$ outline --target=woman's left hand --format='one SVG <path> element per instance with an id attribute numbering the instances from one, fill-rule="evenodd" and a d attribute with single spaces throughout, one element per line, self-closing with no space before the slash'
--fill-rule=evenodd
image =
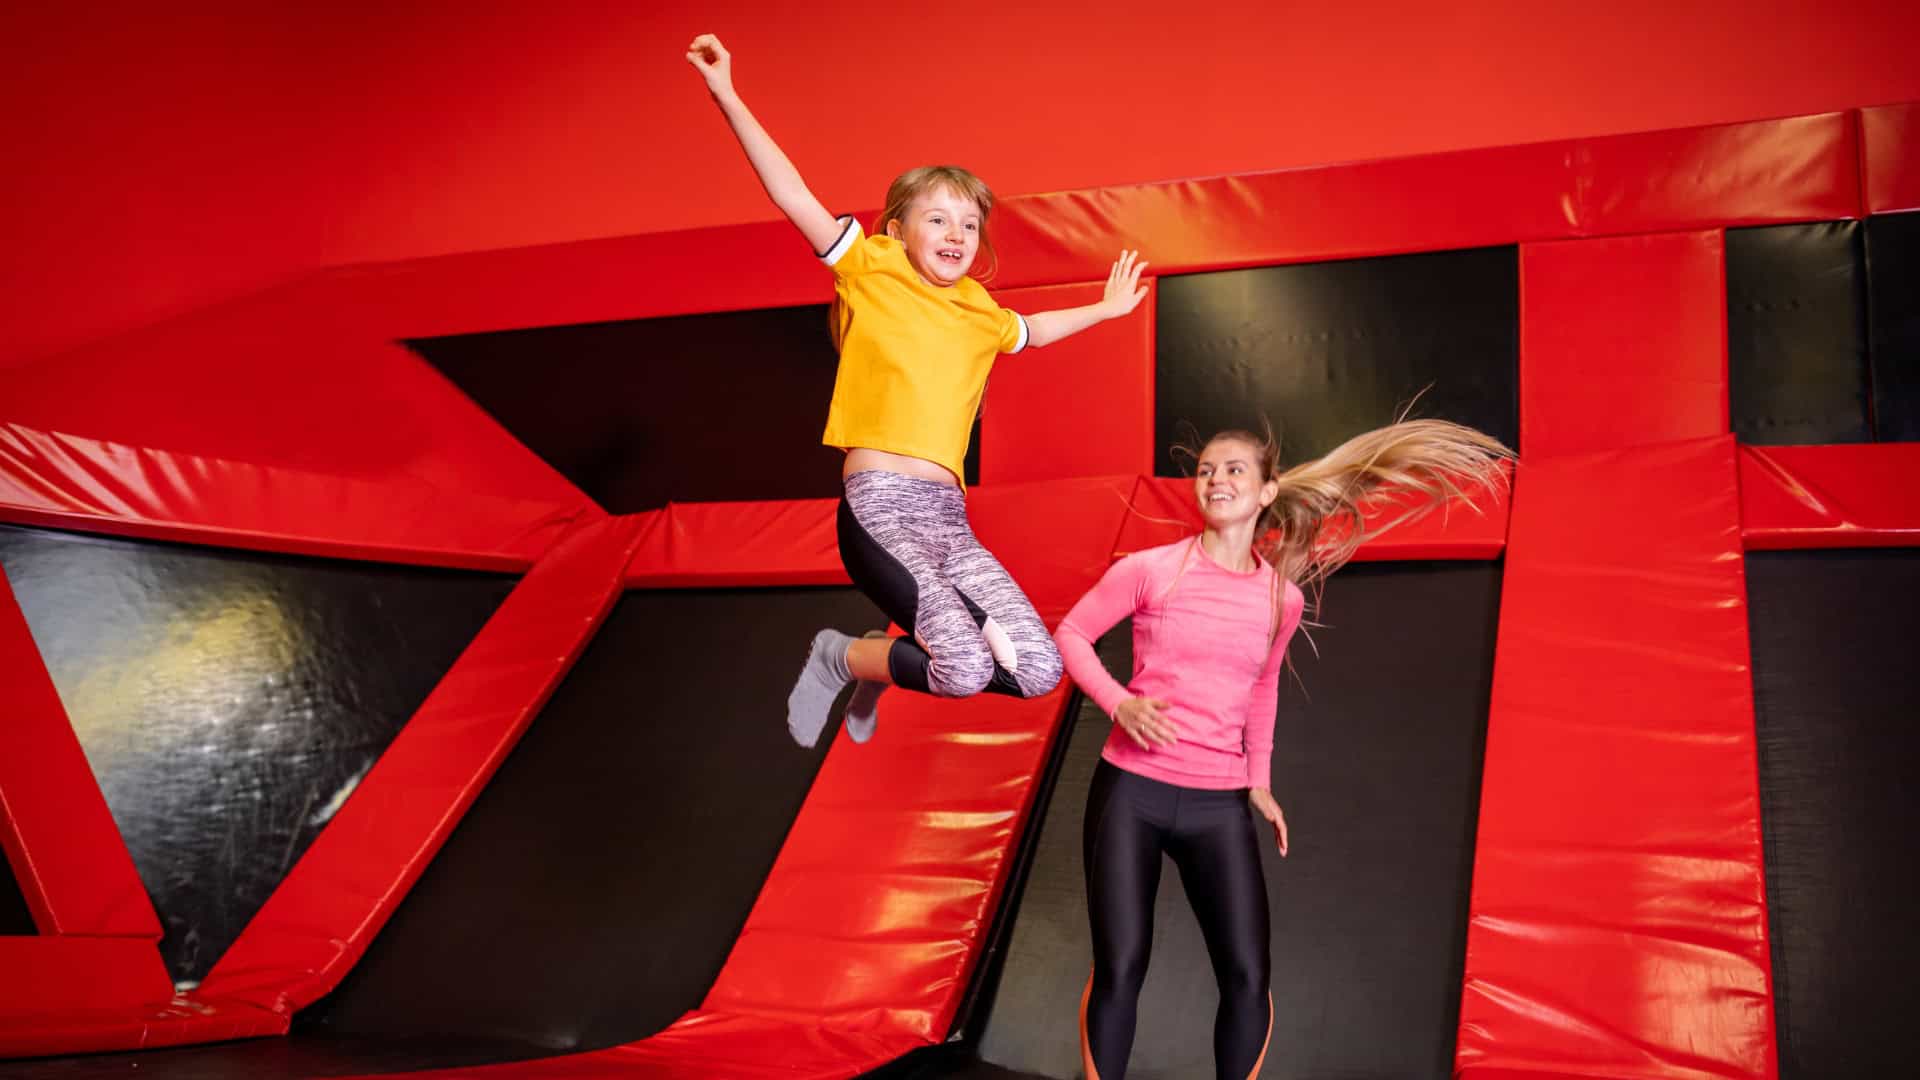
<path id="1" fill-rule="evenodd" d="M 1251 808 L 1271 823 L 1274 827 L 1279 854 L 1284 858 L 1288 851 L 1288 832 L 1283 812 L 1268 789 L 1251 788 L 1248 795 Z"/>

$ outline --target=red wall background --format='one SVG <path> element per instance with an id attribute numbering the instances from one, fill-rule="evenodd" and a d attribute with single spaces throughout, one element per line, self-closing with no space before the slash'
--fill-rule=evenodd
<path id="1" fill-rule="evenodd" d="M 913 13 L 899 3 L 641 3 L 341 5 L 328 9 L 211 0 L 186 11 L 110 1 L 80 5 L 7 5 L 0 13 L 0 139 L 10 163 L 0 174 L 0 366 L 31 360 L 323 267 L 766 219 L 771 213 L 680 53 L 694 32 L 712 28 L 736 50 L 741 88 L 831 206 L 870 207 L 901 168 L 937 159 L 968 163 L 1007 195 L 1804 113 L 1920 98 L 1920 69 L 1907 54 L 1918 20 L 1910 0 L 1691 2 L 1575 6 L 1471 0 L 1443 13 L 1377 0 L 1335 6 L 1239 1 L 1180 7 L 1118 0 L 1090 19 L 1076 4 L 1038 13 L 996 0 Z"/>

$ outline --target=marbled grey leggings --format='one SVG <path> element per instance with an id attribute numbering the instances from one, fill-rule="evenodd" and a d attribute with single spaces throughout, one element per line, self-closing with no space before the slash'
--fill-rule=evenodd
<path id="1" fill-rule="evenodd" d="M 1062 678 L 1063 662 L 1037 612 L 996 559 L 977 542 L 967 521 L 964 492 L 954 486 L 874 469 L 846 477 L 837 523 L 839 550 L 851 580 L 911 637 L 896 639 L 888 660 L 895 685 L 941 696 L 960 697 L 988 691 L 1030 698 L 1050 692 Z"/>

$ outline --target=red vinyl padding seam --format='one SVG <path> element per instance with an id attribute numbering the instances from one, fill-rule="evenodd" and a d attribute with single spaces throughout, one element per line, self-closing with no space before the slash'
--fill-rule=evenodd
<path id="1" fill-rule="evenodd" d="M 503 571 L 525 570 L 568 527 L 606 515 L 585 498 L 570 504 L 501 498 L 404 477 L 376 481 L 176 453 L 0 423 L 0 521 L 179 542 L 334 557 Z"/>
<path id="2" fill-rule="evenodd" d="M 1742 446 L 1739 463 L 1743 534 L 1747 550 L 1861 547 L 1920 547 L 1920 446 L 1920 442 L 1817 446 Z"/>
<path id="3" fill-rule="evenodd" d="M 1508 549 L 1486 751 L 1456 1068 L 1477 1080 L 1497 1068 L 1622 1078 L 1697 1076 L 1772 1078 L 1776 1068 L 1735 440 L 1727 435 L 1521 465 Z"/>
<path id="4" fill-rule="evenodd" d="M 331 990 L 367 947 L 582 651 L 622 590 L 622 576 L 643 524 L 635 518 L 607 518 L 576 528 L 533 568 L 469 645 L 368 775 L 206 978 L 197 996 L 233 1000 L 287 1015 Z"/>
<path id="5" fill-rule="evenodd" d="M 161 925 L 4 573 L 0 571 L 0 838 L 40 934 L 135 938 L 143 944 L 157 966 Z M 86 978 L 83 964 L 70 973 L 76 978 Z"/>

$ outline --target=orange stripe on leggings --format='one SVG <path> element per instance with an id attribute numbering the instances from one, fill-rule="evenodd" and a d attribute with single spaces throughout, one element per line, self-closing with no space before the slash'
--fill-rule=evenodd
<path id="1" fill-rule="evenodd" d="M 1268 995 L 1269 1013 L 1269 1025 L 1266 1037 L 1260 1054 L 1248 1075 L 1248 1080 L 1253 1080 L 1260 1073 L 1265 1057 L 1270 1045 L 1274 1016 L 1271 994 L 1270 990 Z"/>
<path id="2" fill-rule="evenodd" d="M 1083 994 L 1079 1012 L 1080 1039 L 1086 1080 L 1099 1080 L 1099 1075 L 1092 1056 L 1087 1026 L 1087 1009 L 1090 997 L 1093 974 L 1092 969 Z"/>

